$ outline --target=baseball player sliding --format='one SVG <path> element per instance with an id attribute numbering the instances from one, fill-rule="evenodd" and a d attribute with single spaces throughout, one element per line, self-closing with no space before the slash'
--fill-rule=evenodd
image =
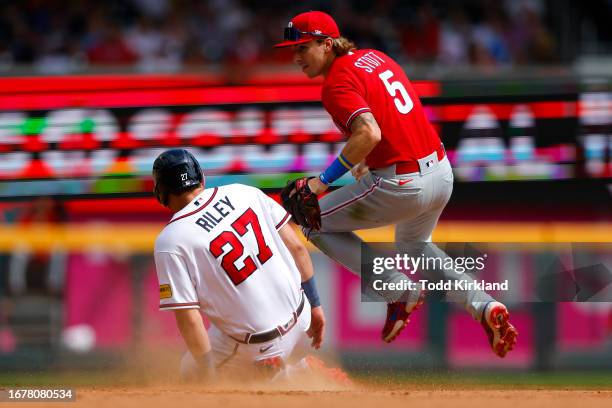
<path id="1" fill-rule="evenodd" d="M 184 149 L 173 149 L 162 153 L 155 161 L 153 167 L 155 195 L 159 203 L 176 213 L 156 239 L 154 254 L 160 290 L 160 310 L 173 310 L 178 328 L 189 350 L 183 359 L 182 370 L 184 374 L 194 371 L 202 379 L 212 378 L 219 368 L 245 368 L 259 366 L 283 367 L 298 341 L 306 334 L 312 338 L 312 347 L 319 348 L 323 340 L 325 320 L 316 287 L 309 253 L 288 223 L 290 216 L 282 207 L 258 189 L 238 184 L 205 189 L 203 173 L 196 159 Z M 207 332 L 199 311 L 205 312 L 212 324 Z"/>
<path id="2" fill-rule="evenodd" d="M 313 243 L 326 254 L 356 274 L 360 274 L 360 252 L 362 242 L 353 231 L 395 224 L 396 243 L 401 244 L 431 241 L 432 232 L 452 193 L 453 173 L 440 139 L 428 120 L 417 95 L 401 67 L 385 53 L 371 49 L 357 50 L 352 42 L 341 36 L 334 18 L 322 12 L 312 11 L 296 15 L 284 30 L 284 41 L 276 47 L 293 47 L 293 60 L 309 78 L 323 76 L 322 103 L 339 129 L 349 138 L 339 155 L 328 168 L 317 177 L 300 179 L 288 184 L 282 195 L 284 205 L 305 229 Z M 475 319 L 482 323 L 494 352 L 502 358 L 514 347 L 518 333 L 510 322 L 507 308 L 483 291 L 465 290 L 453 295 Z M 424 301 L 424 294 L 418 289 L 407 293 L 379 292 L 389 302 L 386 320 L 381 338 L 386 342 L 394 340 L 408 322 L 408 316 Z M 350 170 L 356 182 L 327 194 L 317 203 L 316 196 L 326 191 L 329 185 Z M 441 271 L 445 280 L 471 279 L 449 270 Z M 405 275 L 396 271 L 386 278 L 391 283 L 409 280 Z M 423 245 L 423 249 L 441 257 L 446 255 L 433 244 Z"/>

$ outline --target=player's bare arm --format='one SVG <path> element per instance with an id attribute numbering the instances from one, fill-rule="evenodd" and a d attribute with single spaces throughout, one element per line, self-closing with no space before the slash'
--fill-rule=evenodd
<path id="1" fill-rule="evenodd" d="M 357 181 L 361 179 L 361 177 L 362 177 L 369 172 L 369 167 L 366 165 L 365 160 L 363 160 L 351 169 L 351 173 L 353 176 Z"/>
<path id="2" fill-rule="evenodd" d="M 198 309 L 178 309 L 174 311 L 177 326 L 188 348 L 198 365 L 200 378 L 204 380 L 209 379 L 214 375 L 214 366 L 212 360 L 211 346 L 209 340 L 208 335 L 201 316 Z"/>
<path id="3" fill-rule="evenodd" d="M 381 141 L 381 131 L 374 117 L 371 112 L 364 112 L 354 119 L 351 125 L 351 135 L 342 151 L 341 156 L 347 159 L 351 163 L 361 163 L 365 158 L 375 147 Z M 309 180 L 309 188 L 316 194 L 320 194 L 327 190 L 328 186 L 322 182 L 320 178 L 313 178 Z"/>
<path id="4" fill-rule="evenodd" d="M 312 347 L 318 349 L 321 345 L 324 337 L 325 319 L 322 306 L 318 304 L 318 299 L 313 299 L 311 294 L 308 293 L 309 287 L 314 287 L 314 273 L 312 264 L 309 253 L 307 249 L 293 229 L 291 224 L 287 223 L 279 230 L 279 234 L 292 256 L 297 266 L 301 276 L 302 286 L 311 304 L 311 324 L 307 334 L 312 340 Z"/>
<path id="5" fill-rule="evenodd" d="M 298 237 L 293 228 L 288 222 L 278 231 L 281 238 L 289 250 L 297 266 L 300 273 L 302 282 L 306 281 L 312 278 L 314 274 L 313 272 L 313 268 L 309 253 L 306 247 Z"/>
<path id="6" fill-rule="evenodd" d="M 371 112 L 366 112 L 361 114 L 354 119 L 351 125 L 351 135 L 341 153 L 353 163 L 360 163 L 370 153 L 381 140 L 381 131 L 374 117 Z"/>

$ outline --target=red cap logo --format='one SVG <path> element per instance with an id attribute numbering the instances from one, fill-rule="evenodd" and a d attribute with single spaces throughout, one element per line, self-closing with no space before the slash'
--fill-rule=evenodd
<path id="1" fill-rule="evenodd" d="M 284 41 L 274 46 L 277 47 L 285 47 L 308 42 L 314 39 L 327 37 L 336 38 L 340 37 L 340 33 L 337 24 L 331 16 L 323 12 L 317 11 L 310 11 L 296 16 L 289 22 L 284 32 Z"/>

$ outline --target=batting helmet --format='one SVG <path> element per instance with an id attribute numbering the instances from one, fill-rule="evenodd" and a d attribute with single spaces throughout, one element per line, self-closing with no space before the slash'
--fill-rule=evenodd
<path id="1" fill-rule="evenodd" d="M 190 189 L 203 183 L 203 172 L 198 162 L 192 154 L 186 150 L 182 149 L 172 149 L 164 152 L 158 156 L 154 162 L 152 173 L 155 183 L 155 188 L 154 190 L 157 200 L 163 205 L 167 207 L 170 193 L 177 194 Z"/>

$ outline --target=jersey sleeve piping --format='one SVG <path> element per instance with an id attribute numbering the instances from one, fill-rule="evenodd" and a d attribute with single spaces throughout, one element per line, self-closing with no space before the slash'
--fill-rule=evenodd
<path id="1" fill-rule="evenodd" d="M 161 304 L 159 307 L 160 310 L 164 310 L 185 309 L 200 309 L 200 305 L 199 302 L 191 302 L 187 303 L 177 303 Z"/>
<path id="2" fill-rule="evenodd" d="M 276 230 L 278 230 L 284 226 L 289 220 L 291 217 L 292 216 L 288 213 L 286 213 L 286 214 L 283 218 L 276 226 Z"/>
<path id="3" fill-rule="evenodd" d="M 363 107 L 354 111 L 349 117 L 346 123 L 346 128 L 349 129 L 353 120 L 361 113 L 369 112 L 372 110 L 368 107 Z"/>

